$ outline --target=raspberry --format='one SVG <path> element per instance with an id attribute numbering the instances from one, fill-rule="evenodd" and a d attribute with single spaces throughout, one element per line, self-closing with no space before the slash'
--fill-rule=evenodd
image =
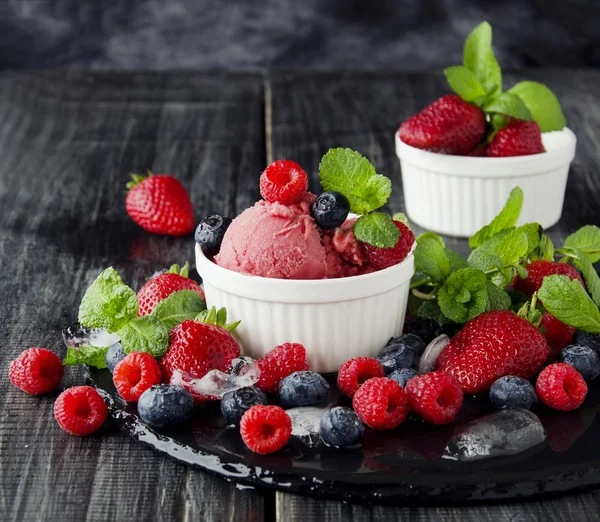
<path id="1" fill-rule="evenodd" d="M 260 177 L 260 193 L 265 200 L 271 203 L 278 202 L 285 205 L 289 205 L 299 201 L 308 188 L 308 179 L 306 173 L 297 163 L 287 160 L 279 160 L 270 164 L 265 170 Z"/>
<path id="2" fill-rule="evenodd" d="M 563 349 L 572 343 L 576 330 L 576 328 L 566 325 L 548 313 L 544 313 L 540 324 L 540 328 L 543 332 L 548 342 L 549 348 L 549 352 L 547 361 L 552 362 L 557 358 L 561 351 Z"/>
<path id="3" fill-rule="evenodd" d="M 375 358 L 363 357 L 357 357 L 349 360 L 340 367 L 338 374 L 337 381 L 340 391 L 349 397 L 352 398 L 357 391 L 365 381 L 375 377 L 384 377 L 385 373 L 384 369 L 380 362 Z"/>
<path id="4" fill-rule="evenodd" d="M 57 399 L 54 406 L 54 415 L 61 428 L 68 433 L 79 436 L 88 435 L 98 430 L 102 425 L 108 414 L 108 407 L 98 392 L 92 386 L 77 386 L 68 389 L 61 393 Z"/>
<path id="5" fill-rule="evenodd" d="M 579 407 L 585 399 L 588 389 L 587 385 L 580 373 L 576 371 L 573 367 L 565 363 L 556 363 L 548 366 L 541 372 L 537 379 L 536 388 L 539 398 L 548 406 L 554 409 L 565 411 L 573 410 Z"/>
<path id="6" fill-rule="evenodd" d="M 514 278 L 512 285 L 513 289 L 521 292 L 528 296 L 532 296 L 535 292 L 539 290 L 543 282 L 544 277 L 555 274 L 564 275 L 573 280 L 577 278 L 583 285 L 583 281 L 577 270 L 571 265 L 563 263 L 558 263 L 542 260 L 532 261 L 527 267 L 528 277 L 523 279 L 518 275 Z"/>
<path id="7" fill-rule="evenodd" d="M 461 386 L 457 379 L 450 375 L 442 372 L 437 371 L 415 377 L 408 381 L 406 389 L 413 411 L 428 422 L 435 424 L 448 424 L 456 417 L 463 403 L 463 394 Z"/>
<path id="8" fill-rule="evenodd" d="M 415 239 L 414 235 L 411 230 L 402 223 L 394 220 L 394 223 L 401 233 L 398 241 L 394 247 L 390 248 L 381 248 L 365 243 L 363 245 L 366 256 L 370 264 L 377 269 L 384 269 L 390 267 L 399 263 L 405 259 L 409 253 L 414 243 Z"/>
<path id="9" fill-rule="evenodd" d="M 11 362 L 9 370 L 9 379 L 13 385 L 25 392 L 34 395 L 55 391 L 62 379 L 64 371 L 61 361 L 58 356 L 49 350 L 42 348 L 30 348 L 21 353 L 15 360 Z"/>
<path id="10" fill-rule="evenodd" d="M 251 408 L 242 416 L 240 424 L 240 431 L 242 439 L 248 448 L 252 451 L 259 454 L 267 454 L 277 451 L 286 445 L 291 435 L 292 429 L 292 423 L 290 418 L 283 409 L 277 406 L 272 406 L 256 405 Z"/>
<path id="11" fill-rule="evenodd" d="M 260 370 L 260 375 L 256 385 L 260 389 L 269 393 L 276 393 L 279 388 L 279 384 L 282 379 L 297 371 L 308 370 L 308 366 L 306 362 L 306 351 L 303 345 L 295 343 L 286 343 L 276 347 L 256 362 Z"/>
<path id="12" fill-rule="evenodd" d="M 123 399 L 129 402 L 137 402 L 142 393 L 154 385 L 160 384 L 162 379 L 162 374 L 160 366 L 157 362 L 150 354 L 134 352 L 127 355 L 122 361 L 118 363 L 113 372 L 113 381 L 117 390 Z"/>
<path id="13" fill-rule="evenodd" d="M 354 396 L 352 405 L 355 411 L 363 422 L 368 426 L 377 430 L 391 429 L 401 424 L 406 418 L 410 410 L 409 400 L 407 394 L 397 382 L 386 378 L 376 377 L 368 380 L 361 386 Z"/>

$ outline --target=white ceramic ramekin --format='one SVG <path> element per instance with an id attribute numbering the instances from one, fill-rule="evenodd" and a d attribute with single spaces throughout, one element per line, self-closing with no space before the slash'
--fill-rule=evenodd
<path id="1" fill-rule="evenodd" d="M 519 185 L 525 194 L 520 223 L 537 222 L 547 229 L 557 223 L 561 216 L 569 166 L 575 155 L 576 137 L 570 129 L 565 130 L 542 134 L 542 141 L 547 152 L 528 156 L 497 158 L 456 156 L 433 153 L 415 148 L 402 142 L 396 132 L 396 151 L 401 167 L 406 209 L 409 218 L 425 229 L 452 236 L 469 237 L 493 219 L 502 208 L 512 188 Z"/>
<path id="2" fill-rule="evenodd" d="M 301 343 L 306 347 L 309 369 L 322 373 L 337 372 L 340 366 L 349 359 L 358 356 L 374 356 L 382 349 L 390 338 L 401 334 L 404 322 L 411 278 L 414 273 L 414 258 L 412 251 L 402 263 L 377 272 L 353 277 L 319 280 L 284 280 L 245 275 L 219 266 L 204 256 L 200 248 L 196 244 L 196 264 L 198 272 L 202 278 L 208 306 L 226 307 L 230 321 L 242 320 L 235 332 L 244 353 L 258 359 L 279 344 L 290 342 Z"/>

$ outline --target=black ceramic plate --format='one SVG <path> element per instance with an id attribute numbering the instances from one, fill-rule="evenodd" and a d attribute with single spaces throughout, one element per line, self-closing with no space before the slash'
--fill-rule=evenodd
<path id="1" fill-rule="evenodd" d="M 556 412 L 539 405 L 535 411 L 547 435 L 544 440 L 527 443 L 527 430 L 523 435 L 496 420 L 490 421 L 491 405 L 486 398 L 467 398 L 459 418 L 449 426 L 435 427 L 410 417 L 400 428 L 386 432 L 366 431 L 362 449 L 343 451 L 320 447 L 309 447 L 296 438 L 283 450 L 267 456 L 255 455 L 245 447 L 236 429 L 226 427 L 216 402 L 201 407 L 187 425 L 171 430 L 155 430 L 144 425 L 137 415 L 135 404 L 125 404 L 117 394 L 109 371 L 90 369 L 89 380 L 109 398 L 111 415 L 120 430 L 135 439 L 173 458 L 246 485 L 273 488 L 318 497 L 360 502 L 381 502 L 405 505 L 511 499 L 555 494 L 600 483 L 600 416 L 595 417 L 600 401 L 600 386 L 591 385 L 587 400 L 581 408 L 572 412 Z M 502 441 L 502 437 L 509 437 L 509 443 L 524 446 L 517 449 L 495 447 L 488 455 L 478 459 L 452 460 L 448 456 L 471 457 L 482 450 L 480 442 L 487 438 Z M 452 441 L 453 434 L 464 431 L 470 422 L 471 434 Z M 339 405 L 349 405 L 347 399 L 335 392 Z M 478 423 L 474 431 L 479 443 L 473 437 L 473 422 Z M 455 452 L 462 443 L 463 451 Z"/>

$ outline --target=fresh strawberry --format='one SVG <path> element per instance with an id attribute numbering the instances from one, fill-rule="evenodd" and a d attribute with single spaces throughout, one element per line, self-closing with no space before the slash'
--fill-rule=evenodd
<path id="1" fill-rule="evenodd" d="M 513 119 L 508 125 L 496 133 L 486 148 L 486 155 L 489 157 L 498 157 L 521 156 L 541 153 L 545 152 L 541 137 L 541 131 L 539 125 L 534 121 L 526 121 Z"/>
<path id="2" fill-rule="evenodd" d="M 154 175 L 150 172 L 148 177 L 140 176 L 136 174 L 132 175 L 133 180 L 126 185 L 129 190 L 126 199 L 126 209 L 131 218 L 144 229 L 152 233 L 177 236 L 187 235 L 193 231 L 195 224 L 193 208 L 189 195 L 180 181 L 169 175 Z"/>
<path id="3" fill-rule="evenodd" d="M 191 290 L 199 294 L 202 299 L 205 300 L 204 292 L 196 282 L 188 278 L 188 264 L 181 268 L 177 265 L 173 265 L 168 272 L 159 275 L 148 280 L 138 292 L 137 297 L 139 304 L 138 316 L 150 315 L 159 302 L 175 292 L 183 290 Z"/>
<path id="4" fill-rule="evenodd" d="M 484 313 L 469 321 L 452 339 L 439 356 L 436 363 L 436 369 L 453 375 L 459 382 L 465 393 L 477 394 L 488 391 L 495 380 L 506 375 L 512 375 L 529 379 L 539 371 L 547 358 L 549 349 L 547 341 L 540 331 L 527 321 L 519 317 L 513 311 L 497 310 Z"/>
<path id="5" fill-rule="evenodd" d="M 399 137 L 404 143 L 417 148 L 433 152 L 458 155 L 468 155 L 483 140 L 486 128 L 485 115 L 481 109 L 463 100 L 459 96 L 451 94 L 440 98 L 416 115 L 403 122 L 399 130 Z"/>
<path id="6" fill-rule="evenodd" d="M 227 371 L 233 360 L 240 355 L 240 347 L 229 331 L 236 325 L 225 325 L 225 317 L 215 320 L 214 308 L 204 316 L 205 323 L 197 320 L 187 320 L 170 330 L 170 348 L 160 361 L 164 381 L 169 383 L 175 371 L 180 371 L 187 377 L 196 379 L 202 377 L 211 370 Z M 197 393 L 193 389 L 189 389 L 197 404 L 204 402 L 211 398 Z"/>
<path id="7" fill-rule="evenodd" d="M 544 277 L 551 275 L 565 275 L 571 279 L 578 279 L 583 285 L 583 281 L 577 270 L 571 265 L 564 263 L 556 263 L 544 260 L 536 260 L 529 264 L 526 268 L 528 272 L 527 278 L 522 279 L 518 274 L 512 282 L 512 289 L 521 292 L 530 297 L 541 288 Z"/>
<path id="8" fill-rule="evenodd" d="M 576 328 L 567 325 L 557 319 L 549 313 L 544 313 L 541 320 L 540 326 L 549 344 L 549 349 L 548 362 L 553 362 L 558 356 L 562 349 L 563 349 L 572 343 L 576 330 Z"/>
<path id="9" fill-rule="evenodd" d="M 377 269 L 384 269 L 400 263 L 408 256 L 415 241 L 414 234 L 407 226 L 400 222 L 394 221 L 394 225 L 399 229 L 400 233 L 398 241 L 394 247 L 390 248 L 380 248 L 363 242 L 363 250 L 370 264 Z"/>

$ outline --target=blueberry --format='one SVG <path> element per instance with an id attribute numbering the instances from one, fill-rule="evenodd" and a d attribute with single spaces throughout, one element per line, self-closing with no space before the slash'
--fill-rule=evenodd
<path id="1" fill-rule="evenodd" d="M 359 445 L 362 441 L 364 427 L 357 414 L 349 408 L 345 407 L 335 407 L 325 413 L 321 419 L 320 426 L 320 431 L 321 437 L 326 445 L 341 448 L 347 448 Z"/>
<path id="2" fill-rule="evenodd" d="M 570 365 L 578 371 L 586 381 L 594 380 L 600 373 L 600 359 L 597 353 L 593 349 L 588 346 L 571 345 L 563 349 L 560 354 L 559 360 Z"/>
<path id="3" fill-rule="evenodd" d="M 575 333 L 574 340 L 574 344 L 580 346 L 586 346 L 596 351 L 596 352 L 600 352 L 600 334 L 590 333 L 579 330 Z"/>
<path id="4" fill-rule="evenodd" d="M 191 394 L 186 390 L 179 386 L 167 384 L 159 384 L 151 387 L 142 394 L 138 402 L 138 413 L 143 422 L 151 426 L 161 428 L 186 421 L 192 414 L 194 407 L 194 400 Z"/>
<path id="5" fill-rule="evenodd" d="M 255 405 L 267 405 L 268 403 L 266 395 L 262 391 L 254 386 L 241 388 L 225 393 L 222 398 L 220 405 L 222 414 L 229 424 L 239 425 L 241 418 L 245 412 Z"/>
<path id="6" fill-rule="evenodd" d="M 522 408 L 530 410 L 537 404 L 537 397 L 534 386 L 527 380 L 523 378 L 514 376 L 505 376 L 496 380 L 492 385 L 490 389 L 489 396 L 492 403 L 497 409 L 506 408 Z"/>
<path id="7" fill-rule="evenodd" d="M 388 377 L 389 378 L 396 381 L 402 388 L 405 388 L 408 381 L 414 377 L 418 376 L 418 372 L 412 368 L 402 368 L 392 372 Z"/>
<path id="8" fill-rule="evenodd" d="M 105 359 L 107 367 L 112 374 L 115 367 L 118 363 L 124 359 L 126 355 L 123 347 L 119 341 L 110 346 L 106 353 Z"/>
<path id="9" fill-rule="evenodd" d="M 403 344 L 409 346 L 418 356 L 422 355 L 428 343 L 427 343 L 420 337 L 414 334 L 410 333 L 406 333 L 398 337 L 390 339 L 387 346 L 398 344 Z"/>
<path id="10" fill-rule="evenodd" d="M 223 238 L 228 228 L 232 222 L 230 218 L 219 216 L 221 215 L 212 215 L 201 221 L 197 227 L 195 233 L 195 241 L 201 246 L 202 250 L 206 256 L 211 257 L 215 255 L 219 252 Z"/>
<path id="11" fill-rule="evenodd" d="M 411 346 L 405 343 L 399 342 L 400 343 L 390 344 L 384 348 L 377 357 L 377 359 L 382 365 L 386 375 L 390 374 L 396 370 L 403 368 L 409 368 L 416 369 L 419 361 L 419 357 L 412 348 Z"/>
<path id="12" fill-rule="evenodd" d="M 279 387 L 279 392 L 280 398 L 283 404 L 288 407 L 295 407 L 322 404 L 327 401 L 330 387 L 326 380 L 319 374 L 311 371 L 297 371 L 281 380 Z"/>
<path id="13" fill-rule="evenodd" d="M 313 202 L 311 214 L 318 226 L 324 229 L 333 229 L 342 225 L 345 221 L 348 215 L 350 208 L 349 202 L 345 196 L 338 192 L 324 192 Z"/>
<path id="14" fill-rule="evenodd" d="M 423 340 L 427 344 L 437 337 L 442 334 L 442 329 L 441 325 L 432 319 L 428 318 L 415 318 L 406 322 L 404 328 L 404 332 L 407 334 L 414 334 Z"/>

